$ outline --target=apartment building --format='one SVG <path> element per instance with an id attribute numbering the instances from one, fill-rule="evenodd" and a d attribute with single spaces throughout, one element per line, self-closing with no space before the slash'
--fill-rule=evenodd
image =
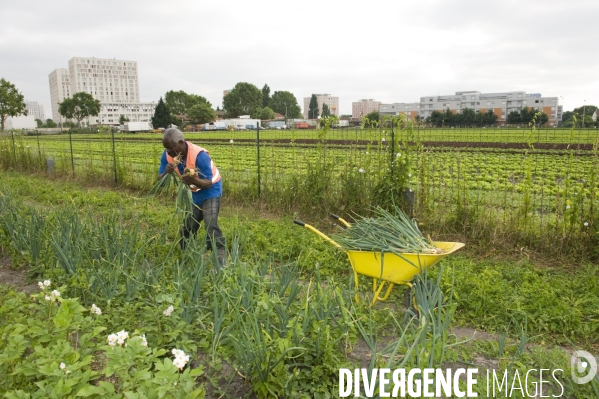
<path id="1" fill-rule="evenodd" d="M 385 116 L 397 116 L 401 114 L 406 116 L 408 120 L 416 118 L 419 114 L 420 110 L 420 103 L 394 103 L 390 104 L 380 104 L 379 109 L 379 114 L 381 118 Z"/>
<path id="2" fill-rule="evenodd" d="M 380 108 L 381 103 L 380 101 L 376 101 L 373 99 L 362 99 L 356 102 L 352 102 L 352 118 L 359 118 L 365 116 L 369 113 L 375 111 L 379 111 L 379 106 Z"/>
<path id="3" fill-rule="evenodd" d="M 27 114 L 34 117 L 34 119 L 39 119 L 45 122 L 45 116 L 43 107 L 44 106 L 39 103 L 34 101 L 25 101 L 27 112 Z"/>
<path id="4" fill-rule="evenodd" d="M 69 70 L 65 68 L 57 68 L 49 74 L 49 81 L 51 100 L 52 114 L 52 118 L 56 123 L 60 123 L 61 117 L 58 111 L 59 105 L 65 98 L 69 98 L 74 92 L 72 93 L 69 78 Z"/>
<path id="5" fill-rule="evenodd" d="M 507 124 L 507 115 L 513 111 L 519 111 L 523 108 L 526 107 L 546 113 L 549 117 L 548 126 L 557 126 L 558 122 L 561 121 L 563 109 L 559 102 L 559 97 L 544 97 L 538 93 L 527 93 L 523 91 L 519 91 L 492 93 L 481 93 L 477 91 L 462 91 L 457 92 L 453 95 L 431 96 L 421 97 L 420 102 L 420 117 L 425 118 L 431 115 L 433 111 L 442 111 L 449 109 L 455 113 L 460 112 L 466 108 L 473 109 L 476 113 L 481 112 L 485 113 L 489 110 L 492 110 L 498 118 L 498 124 L 503 125 Z"/>
<path id="6" fill-rule="evenodd" d="M 65 98 L 71 97 L 74 93 L 81 92 L 88 93 L 101 102 L 101 111 L 97 117 L 92 117 L 87 121 L 90 125 L 99 124 L 119 124 L 120 115 L 124 115 L 131 121 L 138 121 L 145 122 L 150 121 L 156 104 L 148 102 L 140 102 L 138 70 L 138 65 L 136 61 L 82 57 L 74 57 L 68 61 L 68 69 L 58 69 L 52 72 L 49 77 L 52 100 L 53 119 L 59 122 L 58 104 Z"/>
<path id="7" fill-rule="evenodd" d="M 319 116 L 322 115 L 323 104 L 327 104 L 330 110 L 331 115 L 339 116 L 339 97 L 332 96 L 331 94 L 316 94 L 319 112 Z M 309 106 L 311 97 L 304 97 L 304 104 L 303 113 L 304 119 L 308 119 Z"/>

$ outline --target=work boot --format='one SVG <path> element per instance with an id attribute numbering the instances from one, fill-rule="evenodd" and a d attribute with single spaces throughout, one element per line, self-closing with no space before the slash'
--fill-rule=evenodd
<path id="1" fill-rule="evenodd" d="M 217 250 L 217 254 L 218 264 L 219 268 L 226 268 L 228 265 L 228 261 L 226 253 L 225 248 L 218 248 Z"/>

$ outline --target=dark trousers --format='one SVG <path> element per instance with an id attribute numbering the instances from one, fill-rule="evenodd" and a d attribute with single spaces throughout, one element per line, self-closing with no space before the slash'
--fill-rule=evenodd
<path id="1" fill-rule="evenodd" d="M 180 244 L 182 249 L 185 249 L 187 241 L 191 236 L 196 234 L 203 220 L 207 232 L 206 241 L 207 249 L 211 249 L 224 250 L 226 242 L 218 223 L 218 218 L 221 197 L 206 199 L 200 206 L 194 205 L 193 210 L 193 214 L 188 214 L 181 230 L 181 239 Z"/>

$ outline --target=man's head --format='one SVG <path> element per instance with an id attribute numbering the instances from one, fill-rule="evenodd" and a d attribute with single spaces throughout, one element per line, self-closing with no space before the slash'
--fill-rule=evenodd
<path id="1" fill-rule="evenodd" d="M 168 156 L 174 157 L 180 154 L 185 154 L 187 149 L 184 137 L 181 131 L 175 128 L 170 128 L 165 131 L 163 137 L 163 145 L 167 152 Z"/>

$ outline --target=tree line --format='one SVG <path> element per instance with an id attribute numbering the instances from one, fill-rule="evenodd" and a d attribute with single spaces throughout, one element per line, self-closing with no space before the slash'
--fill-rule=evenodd
<path id="1" fill-rule="evenodd" d="M 488 110 L 485 112 L 477 112 L 473 109 L 467 108 L 455 113 L 448 108 L 444 111 L 435 110 L 425 120 L 426 123 L 437 127 L 441 127 L 445 125 L 480 126 L 493 126 L 497 121 L 498 117 L 492 110 Z"/>
<path id="2" fill-rule="evenodd" d="M 266 83 L 261 91 L 256 85 L 245 82 L 239 82 L 223 98 L 223 110 L 226 117 L 233 118 L 249 114 L 252 118 L 264 120 L 274 119 L 276 112 L 288 118 L 302 118 L 301 109 L 295 96 L 290 91 L 275 91 L 271 97 L 270 88 Z M 152 125 L 156 128 L 161 127 L 165 128 L 172 124 L 179 125 L 187 123 L 200 124 L 215 121 L 216 113 L 211 104 L 206 98 L 200 95 L 170 90 L 160 98 L 152 118 Z M 435 111 L 424 121 L 433 126 L 455 125 L 470 126 L 493 126 L 499 118 L 492 110 L 477 113 L 472 109 L 467 108 L 455 114 L 449 108 L 444 111 Z M 65 118 L 64 127 L 80 126 L 82 120 L 88 117 L 98 115 L 102 104 L 89 93 L 79 92 L 59 103 L 59 113 Z M 13 84 L 1 77 L 0 82 L 0 130 L 4 130 L 7 118 L 28 114 L 23 96 Z M 599 121 L 592 119 L 599 107 L 592 105 L 586 105 L 563 113 L 561 127 L 590 127 L 599 126 Z M 506 117 L 509 124 L 534 124 L 542 125 L 548 122 L 548 115 L 543 112 L 538 112 L 531 108 L 523 108 L 519 111 L 513 111 Z M 320 116 L 327 118 L 331 116 L 331 111 L 325 103 L 320 113 L 316 95 L 312 94 L 308 109 L 308 118 L 316 119 Z M 44 121 L 36 119 L 38 127 L 57 127 L 56 122 L 51 119 Z M 379 120 L 378 112 L 374 111 L 365 117 L 373 123 Z M 128 121 L 125 115 L 120 115 L 119 123 Z M 416 121 L 421 122 L 421 118 L 417 116 Z M 218 106 L 216 111 L 221 111 Z"/>

